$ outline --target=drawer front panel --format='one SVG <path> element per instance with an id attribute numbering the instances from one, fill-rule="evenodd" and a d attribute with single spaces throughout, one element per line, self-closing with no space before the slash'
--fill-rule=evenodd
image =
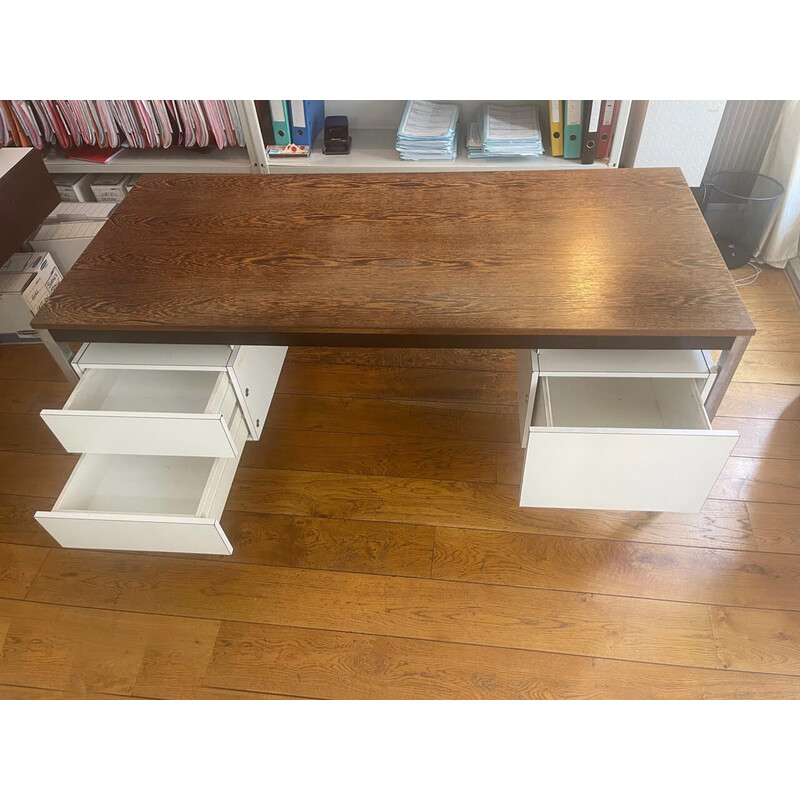
<path id="1" fill-rule="evenodd" d="M 209 519 L 172 519 L 161 517 L 139 518 L 122 515 L 100 515 L 89 512 L 36 512 L 36 519 L 61 546 L 69 548 L 231 555 L 232 548 L 218 521 Z"/>
<path id="2" fill-rule="evenodd" d="M 252 439 L 256 440 L 260 438 L 288 348 L 284 346 L 242 346 L 235 349 L 228 369 Z"/>
<path id="3" fill-rule="evenodd" d="M 521 506 L 615 510 L 698 512 L 706 499 L 738 439 L 736 432 L 700 431 L 643 431 L 619 429 L 602 429 L 531 428 L 526 454 L 520 501 Z"/>
<path id="4" fill-rule="evenodd" d="M 183 414 L 172 414 L 55 410 L 45 410 L 40 414 L 68 453 L 103 453 L 107 454 L 201 456 L 231 458 L 239 455 L 223 415 Z"/>
<path id="5" fill-rule="evenodd" d="M 629 350 L 543 349 L 538 354 L 541 375 L 554 376 L 563 375 L 607 377 L 618 376 L 706 378 L 709 373 L 709 356 L 701 350 Z"/>
<path id="6" fill-rule="evenodd" d="M 169 455 L 231 458 L 238 454 L 229 427 L 237 411 L 235 392 L 225 371 L 143 370 L 136 371 L 114 368 L 98 369 L 92 368 L 84 371 L 77 386 L 62 410 L 44 409 L 41 416 L 68 452 L 134 455 Z"/>
<path id="7" fill-rule="evenodd" d="M 535 350 L 516 350 L 518 416 L 519 418 L 521 447 L 526 448 L 528 440 L 528 433 L 531 423 L 539 373 L 538 356 Z"/>
<path id="8" fill-rule="evenodd" d="M 152 369 L 224 370 L 231 356 L 231 347 L 227 345 L 188 345 L 142 344 L 90 343 L 83 346 L 76 355 L 74 363 L 80 372 L 90 368 Z"/>

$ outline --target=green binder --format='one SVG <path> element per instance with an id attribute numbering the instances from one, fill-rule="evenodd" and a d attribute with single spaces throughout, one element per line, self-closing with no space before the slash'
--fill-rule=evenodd
<path id="1" fill-rule="evenodd" d="M 270 100 L 270 112 L 271 112 L 275 143 L 279 145 L 291 144 L 291 131 L 287 103 L 285 100 Z"/>

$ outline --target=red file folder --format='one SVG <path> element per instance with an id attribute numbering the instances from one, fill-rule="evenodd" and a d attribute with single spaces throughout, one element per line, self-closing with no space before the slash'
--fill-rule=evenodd
<path id="1" fill-rule="evenodd" d="M 613 126 L 619 105 L 619 101 L 613 100 L 604 100 L 601 109 L 600 124 L 598 136 L 598 143 L 596 149 L 596 158 L 607 158 L 610 153 Z"/>

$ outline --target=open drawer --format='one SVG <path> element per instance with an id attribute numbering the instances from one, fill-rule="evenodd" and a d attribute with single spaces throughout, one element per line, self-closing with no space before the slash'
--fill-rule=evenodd
<path id="1" fill-rule="evenodd" d="M 521 506 L 624 510 L 698 512 L 702 506 L 738 439 L 738 432 L 712 430 L 702 402 L 702 389 L 694 378 L 658 377 L 560 377 L 538 375 L 525 460 L 520 502 Z"/>
<path id="2" fill-rule="evenodd" d="M 287 350 L 286 346 L 250 346 L 89 343 L 82 346 L 72 363 L 76 371 L 82 377 L 88 370 L 126 370 L 208 372 L 226 373 L 239 405 L 249 432 L 249 439 L 257 440 L 261 434 L 280 374 Z"/>
<path id="3" fill-rule="evenodd" d="M 700 350 L 572 349 L 538 349 L 516 351 L 518 397 L 521 447 L 526 448 L 539 376 L 558 377 L 613 377 L 682 378 L 694 381 L 703 403 L 709 395 L 716 375 L 716 365 L 708 352 Z"/>
<path id="4" fill-rule="evenodd" d="M 82 456 L 51 512 L 36 512 L 35 518 L 64 547 L 98 549 L 200 553 L 229 555 L 232 548 L 220 525 L 220 520 L 238 464 L 239 458 L 218 458 L 133 455 L 86 454 Z M 241 413 L 236 410 L 231 430 L 237 452 L 241 452 L 248 432 Z"/>
<path id="5" fill-rule="evenodd" d="M 239 455 L 231 430 L 234 414 L 239 412 L 237 398 L 226 372 L 154 369 L 89 368 L 84 370 L 77 386 L 61 410 L 42 410 L 41 416 L 67 451 L 72 453 L 225 457 L 232 458 Z"/>

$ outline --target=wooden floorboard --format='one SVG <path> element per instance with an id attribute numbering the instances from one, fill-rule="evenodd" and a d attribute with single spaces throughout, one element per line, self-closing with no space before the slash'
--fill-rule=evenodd
<path id="1" fill-rule="evenodd" d="M 712 669 L 697 669 L 442 642 L 421 641 L 320 630 L 225 622 L 221 628 L 205 680 L 237 688 L 304 693 L 338 699 L 541 699 L 564 698 L 668 699 L 755 698 L 796 699 L 800 694 L 800 678 Z"/>
<path id="2" fill-rule="evenodd" d="M 431 576 L 442 579 L 643 597 L 688 602 L 782 609 L 800 611 L 800 557 L 791 555 L 578 538 L 437 527 Z"/>
<path id="3" fill-rule="evenodd" d="M 270 430 L 265 431 L 260 441 L 245 449 L 240 464 L 244 467 L 249 467 L 349 474 L 376 475 L 446 480 L 458 479 L 486 483 L 495 483 L 497 470 L 497 452 L 494 443 L 446 440 L 427 440 L 416 437 L 380 436 L 369 434 L 349 434 L 318 431 Z"/>
<path id="4" fill-rule="evenodd" d="M 800 352 L 786 352 L 770 351 L 748 348 L 744 354 L 735 374 L 735 380 L 739 382 L 760 383 L 770 383 L 796 386 L 800 372 Z"/>
<path id="5" fill-rule="evenodd" d="M 512 407 L 487 404 L 447 403 L 409 399 L 401 400 L 289 394 L 278 393 L 274 397 L 266 422 L 266 428 L 396 436 L 516 443 L 519 439 L 517 409 Z"/>
<path id="6" fill-rule="evenodd" d="M 720 405 L 718 415 L 722 417 L 738 417 L 792 421 L 800 421 L 800 377 L 799 382 L 792 385 L 783 385 L 772 383 L 748 383 L 733 380 Z"/>
<path id="7" fill-rule="evenodd" d="M 800 306 L 783 273 L 769 269 L 740 292 L 758 328 L 714 421 L 714 428 L 739 430 L 740 442 L 698 515 L 527 509 L 517 507 L 522 454 L 518 444 L 514 358 L 509 351 L 291 348 L 260 442 L 247 445 L 222 522 L 235 550 L 232 558 L 61 550 L 33 519 L 35 510 L 51 508 L 78 458 L 64 453 L 37 413 L 63 405 L 71 390 L 41 345 L 0 346 L 0 699 L 255 699 L 612 698 L 628 699 L 757 698 L 800 699 Z"/>
<path id="8" fill-rule="evenodd" d="M 732 499 L 759 502 L 787 504 L 799 504 L 798 512 L 800 516 L 800 466 L 795 460 L 730 457 L 710 495 L 718 499 Z"/>
<path id="9" fill-rule="evenodd" d="M 733 451 L 734 456 L 757 458 L 770 458 L 800 460 L 800 420 L 778 420 L 736 417 L 726 417 L 717 415 L 712 423 L 715 430 L 736 430 L 739 434 L 739 439 Z"/>
<path id="10" fill-rule="evenodd" d="M 414 399 L 419 398 L 431 400 L 516 406 L 516 373 L 507 371 L 488 372 L 481 370 L 466 370 L 398 367 L 380 367 L 334 364 L 311 365 L 291 362 L 283 367 L 276 391 L 297 394 Z"/>
<path id="11" fill-rule="evenodd" d="M 751 526 L 752 538 L 757 550 L 782 553 L 800 553 L 800 522 L 797 505 L 786 504 L 750 502 L 746 504 Z"/>

